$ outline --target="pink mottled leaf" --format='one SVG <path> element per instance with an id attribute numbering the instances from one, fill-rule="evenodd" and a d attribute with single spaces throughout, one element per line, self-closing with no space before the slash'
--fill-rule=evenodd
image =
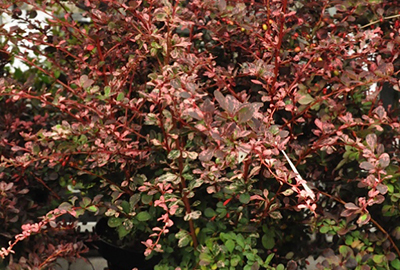
<path id="1" fill-rule="evenodd" d="M 383 153 L 379 158 L 379 164 L 383 169 L 387 167 L 390 163 L 390 158 L 388 154 L 387 153 Z"/>
<path id="2" fill-rule="evenodd" d="M 376 146 L 377 142 L 377 138 L 376 134 L 368 134 L 366 137 L 366 141 L 371 150 L 374 150 Z"/>
<path id="3" fill-rule="evenodd" d="M 369 162 L 365 161 L 360 164 L 360 168 L 368 171 L 374 169 L 375 167 Z"/>

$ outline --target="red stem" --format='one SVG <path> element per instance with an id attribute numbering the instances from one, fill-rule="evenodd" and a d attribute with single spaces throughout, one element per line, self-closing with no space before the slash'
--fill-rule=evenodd
<path id="1" fill-rule="evenodd" d="M 287 0 L 283 0 L 282 14 L 281 15 L 280 22 L 280 26 L 278 39 L 278 43 L 275 49 L 275 60 L 274 77 L 272 85 L 273 93 L 271 94 L 274 94 L 276 92 L 274 87 L 276 82 L 277 82 L 279 74 L 279 69 L 281 60 L 279 58 L 280 53 L 280 49 L 282 45 L 283 37 L 284 33 L 285 15 L 287 7 Z"/>

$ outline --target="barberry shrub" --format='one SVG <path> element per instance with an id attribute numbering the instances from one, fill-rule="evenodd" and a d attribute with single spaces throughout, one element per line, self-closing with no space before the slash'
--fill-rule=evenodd
<path id="1" fill-rule="evenodd" d="M 63 222 L 67 214 L 79 219 L 84 213 L 106 218 L 121 242 L 144 246 L 145 256 L 162 255 L 156 269 L 297 269 L 306 267 L 309 256 L 321 257 L 317 269 L 400 269 L 400 227 L 398 223 L 400 190 L 398 145 L 400 137 L 399 112 L 397 95 L 400 39 L 399 7 L 396 3 L 377 0 L 349 1 L 272 0 L 256 1 L 203 0 L 185 1 L 99 1 L 15 0 L 0 4 L 0 11 L 27 27 L 2 28 L 1 53 L 7 61 L 21 60 L 30 68 L 25 71 L 2 66 L 0 82 L 1 138 L 0 183 L 1 209 L 0 216 L 3 265 L 11 269 L 39 269 L 52 266 L 57 257 L 73 257 L 87 251 L 85 239 L 75 233 L 76 222 Z M 73 14 L 79 11 L 86 18 L 85 22 L 75 21 Z M 46 24 L 36 19 L 39 11 L 47 14 Z M 20 11 L 28 4 L 28 12 Z"/>

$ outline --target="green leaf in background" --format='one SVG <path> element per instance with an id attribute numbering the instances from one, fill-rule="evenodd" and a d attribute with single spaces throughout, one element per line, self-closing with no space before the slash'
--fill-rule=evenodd
<path id="1" fill-rule="evenodd" d="M 275 240 L 273 236 L 274 235 L 268 234 L 264 234 L 262 238 L 262 244 L 265 249 L 272 249 L 275 245 Z"/>
<path id="2" fill-rule="evenodd" d="M 284 270 L 285 268 L 283 264 L 279 264 L 276 268 L 276 270 Z"/>
<path id="3" fill-rule="evenodd" d="M 106 86 L 104 89 L 104 95 L 105 97 L 109 97 L 111 93 L 111 87 L 110 86 Z"/>
<path id="4" fill-rule="evenodd" d="M 146 221 L 150 219 L 151 217 L 151 215 L 146 211 L 141 211 L 143 212 L 139 212 L 136 216 L 136 218 L 140 221 Z"/>
<path id="5" fill-rule="evenodd" d="M 118 235 L 120 239 L 124 238 L 126 235 L 130 233 L 130 230 L 125 226 L 122 225 L 117 228 Z"/>
<path id="6" fill-rule="evenodd" d="M 119 226 L 123 223 L 122 219 L 115 217 L 111 217 L 108 219 L 108 223 L 107 223 L 109 227 L 114 228 Z"/>
<path id="7" fill-rule="evenodd" d="M 239 196 L 239 201 L 244 204 L 248 204 L 250 200 L 250 195 L 248 193 L 244 193 Z"/>
<path id="8" fill-rule="evenodd" d="M 218 214 L 211 208 L 206 208 L 204 212 L 204 214 L 207 218 L 211 218 L 215 216 L 216 215 Z"/>
<path id="9" fill-rule="evenodd" d="M 398 258 L 394 259 L 393 261 L 391 261 L 390 265 L 395 269 L 397 270 L 400 269 L 400 260 Z"/>
<path id="10" fill-rule="evenodd" d="M 143 195 L 142 193 L 141 200 L 143 204 L 148 204 L 152 201 L 153 197 L 154 196 L 150 195 L 144 193 Z"/>
<path id="11" fill-rule="evenodd" d="M 90 205 L 91 201 L 91 199 L 87 197 L 83 197 L 81 202 L 78 204 L 83 208 L 85 208 Z"/>
<path id="12" fill-rule="evenodd" d="M 305 94 L 307 95 L 302 96 L 298 102 L 299 102 L 299 104 L 303 105 L 307 105 L 314 101 L 314 98 L 309 94 Z"/>
<path id="13" fill-rule="evenodd" d="M 122 101 L 124 99 L 125 95 L 123 92 L 119 92 L 121 93 L 118 93 L 116 100 L 118 101 Z"/>
<path id="14" fill-rule="evenodd" d="M 171 160 L 177 159 L 180 155 L 180 151 L 178 150 L 171 150 L 168 154 L 168 159 L 173 159 Z"/>
<path id="15" fill-rule="evenodd" d="M 229 252 L 232 253 L 236 245 L 234 241 L 230 239 L 226 241 L 225 244 L 226 247 Z"/>

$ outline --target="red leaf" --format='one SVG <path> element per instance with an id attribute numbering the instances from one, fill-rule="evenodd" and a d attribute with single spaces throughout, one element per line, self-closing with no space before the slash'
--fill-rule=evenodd
<path id="1" fill-rule="evenodd" d="M 226 206 L 232 199 L 232 197 L 224 201 L 223 205 Z"/>
<path id="2" fill-rule="evenodd" d="M 88 51 L 92 51 L 95 47 L 94 45 L 90 44 L 86 46 L 88 47 L 86 48 Z"/>
<path id="3" fill-rule="evenodd" d="M 261 81 L 252 79 L 251 82 L 255 83 L 253 84 L 263 85 L 263 83 Z"/>
<path id="4" fill-rule="evenodd" d="M 314 122 L 317 127 L 321 130 L 323 130 L 323 124 L 321 120 L 317 118 Z"/>

